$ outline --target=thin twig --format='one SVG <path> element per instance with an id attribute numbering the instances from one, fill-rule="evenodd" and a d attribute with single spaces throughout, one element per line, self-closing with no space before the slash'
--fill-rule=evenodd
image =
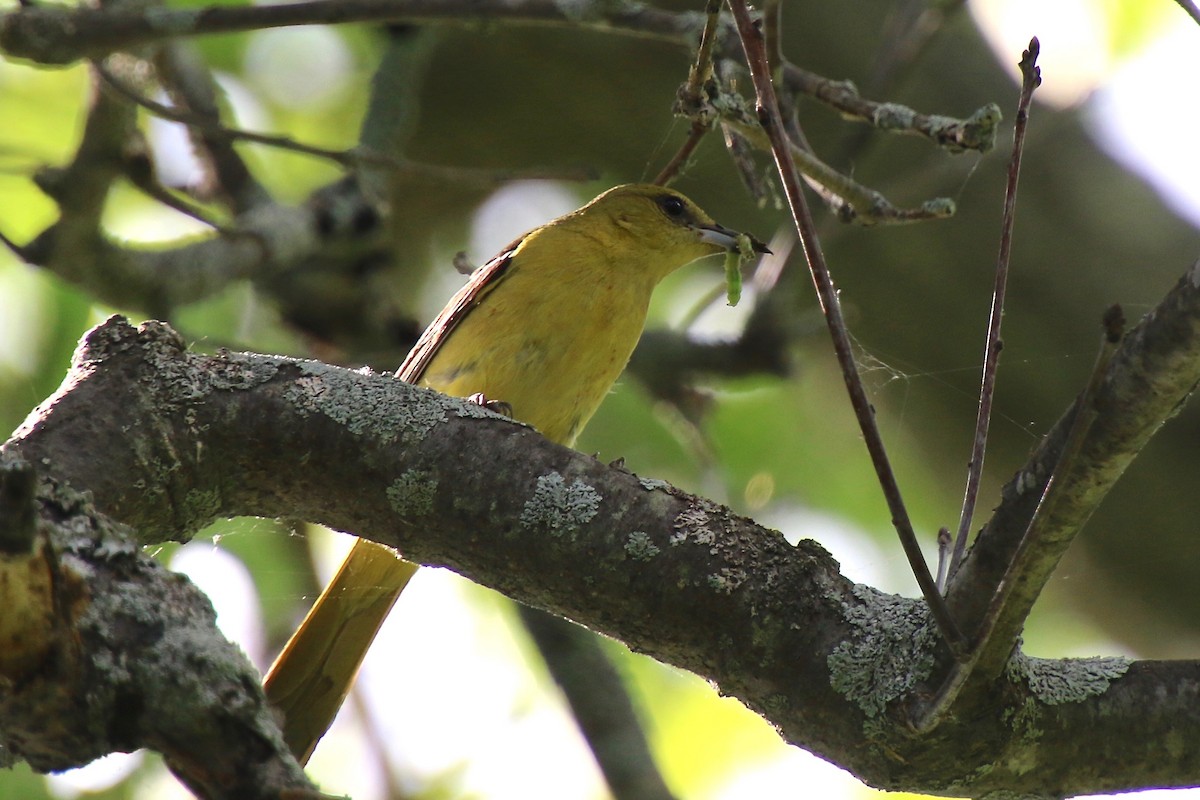
<path id="1" fill-rule="evenodd" d="M 676 177 L 693 153 L 698 145 L 711 128 L 695 120 L 691 126 L 688 137 L 672 158 L 662 169 L 653 180 L 654 185 L 666 186 Z"/>
<path id="2" fill-rule="evenodd" d="M 791 150 L 791 158 L 808 183 L 822 198 L 840 220 L 864 225 L 885 224 L 898 224 L 947 218 L 955 213 L 955 202 L 948 198 L 934 198 L 912 208 L 901 208 L 894 205 L 878 191 L 863 185 L 836 170 L 795 142 L 788 140 L 781 144 Z M 746 119 L 734 108 L 727 106 L 722 109 L 722 122 L 756 146 L 769 150 L 771 146 L 770 139 L 758 122 Z"/>
<path id="3" fill-rule="evenodd" d="M 903 548 L 932 615 L 948 647 L 957 654 L 962 648 L 963 640 L 929 571 L 907 513 L 863 384 L 854 360 L 850 339 L 840 307 L 837 292 L 820 247 L 812 217 L 803 194 L 800 175 L 792 158 L 792 149 L 787 141 L 769 70 L 762 34 L 751 18 L 745 0 L 729 0 L 752 75 L 758 99 L 759 118 L 764 130 L 771 140 L 771 147 L 807 259 L 812 277 L 828 326 L 850 398 Z"/>
<path id="4" fill-rule="evenodd" d="M 713 63 L 713 54 L 716 44 L 720 18 L 721 0 L 708 0 L 705 10 L 706 20 L 699 44 L 695 61 L 689 70 L 688 79 L 679 90 L 675 112 L 691 117 L 692 123 L 688 137 L 673 157 L 654 179 L 653 184 L 666 186 L 682 169 L 704 136 L 710 131 L 715 120 L 708 94 L 716 91 Z M 696 113 L 703 110 L 708 113 Z"/>
<path id="5" fill-rule="evenodd" d="M 938 554 L 936 573 L 936 583 L 940 591 L 944 591 L 948 572 L 949 560 L 952 542 L 952 537 L 947 527 L 944 526 L 939 528 L 937 536 Z"/>
<path id="6" fill-rule="evenodd" d="M 1114 305 L 1105 312 L 1102 321 L 1104 334 L 1088 383 L 1076 404 L 1076 410 L 1059 458 L 1042 494 L 1041 498 L 983 620 L 976 647 L 985 659 L 995 631 L 1010 627 L 1002 624 L 1006 615 L 1012 615 L 1010 602 L 1026 574 L 1025 563 L 1040 541 L 1046 520 L 1050 518 L 1061 495 L 1057 488 L 1073 470 L 1086 435 L 1097 416 L 1094 400 L 1124 333 L 1125 320 L 1120 305 Z"/>
<path id="7" fill-rule="evenodd" d="M 1009 163 L 1001 233 L 983 368 L 975 431 L 962 507 L 948 572 L 951 576 L 961 563 L 974 513 L 984 463 L 994 395 L 998 359 L 1002 345 L 1000 336 L 1011 253 L 1020 166 L 1032 95 L 1041 82 L 1040 68 L 1035 64 L 1041 47 L 1038 39 L 1033 37 L 1019 64 L 1023 77 L 1014 129 L 1013 148 Z"/>
<path id="8" fill-rule="evenodd" d="M 365 160 L 374 160 L 395 164 L 397 160 L 356 151 L 335 150 L 302 143 L 285 136 L 265 134 L 226 126 L 210 117 L 160 103 L 147 97 L 134 89 L 112 73 L 102 62 L 95 62 L 96 73 L 116 92 L 137 105 L 166 120 L 186 125 L 197 130 L 226 137 L 232 140 L 238 140 L 261 144 L 330 160 L 344 167 L 352 167 Z"/>
<path id="9" fill-rule="evenodd" d="M 842 118 L 861 121 L 885 132 L 923 136 L 952 154 L 971 150 L 988 153 L 994 144 L 996 131 L 1001 118 L 1000 108 L 993 103 L 982 106 L 965 119 L 922 113 L 898 103 L 874 101 L 861 96 L 856 86 L 851 81 L 830 79 L 810 72 L 791 64 L 785 64 L 780 72 L 783 89 L 808 95 L 838 111 Z"/>
<path id="10" fill-rule="evenodd" d="M 1192 0 L 1176 0 L 1177 4 L 1198 24 L 1200 24 L 1200 7 Z"/>
<path id="11" fill-rule="evenodd" d="M 720 19 L 721 0 L 707 0 L 705 11 L 706 15 L 706 21 L 698 48 L 696 61 L 689 73 L 687 84 L 687 90 L 692 94 L 699 93 L 704 83 L 712 79 L 714 74 L 713 65 L 713 59 Z"/>
<path id="12" fill-rule="evenodd" d="M 422 176 L 443 181 L 495 185 L 517 180 L 549 180 L 588 181 L 597 179 L 597 172 L 592 168 L 514 170 L 510 169 L 485 170 L 420 163 L 390 156 L 361 146 L 348 150 L 335 150 L 304 143 L 286 136 L 266 134 L 230 127 L 187 111 L 160 103 L 142 95 L 108 70 L 97 64 L 97 74 L 118 93 L 137 105 L 162 118 L 236 140 L 273 147 L 329 160 L 350 170 L 364 164 L 388 167 L 408 174 Z"/>
<path id="13" fill-rule="evenodd" d="M 235 235 L 239 232 L 234 228 L 225 225 L 211 216 L 200 206 L 174 193 L 159 181 L 151 158 L 145 150 L 140 149 L 127 153 L 125 175 L 131 184 L 153 200 L 208 227 L 227 235 Z"/>
<path id="14" fill-rule="evenodd" d="M 189 125 L 188 136 L 203 171 L 203 178 L 189 189 L 204 199 L 215 199 L 227 206 L 235 217 L 272 202 L 271 194 L 256 178 L 235 144 L 235 140 L 223 134 L 220 124 L 220 107 L 221 91 L 211 70 L 199 54 L 198 49 L 187 42 L 172 41 L 157 49 L 154 62 L 158 79 L 175 106 L 189 111 L 194 117 L 208 121 L 210 125 L 204 128 Z"/>
<path id="15" fill-rule="evenodd" d="M 1087 385 L 1075 404 L 1075 410 L 1057 462 L 1011 561 L 991 598 L 968 657 L 956 664 L 930 703 L 914 715 L 913 725 L 920 733 L 932 730 L 949 714 L 954 702 L 973 675 L 989 681 L 1009 658 L 1017 633 L 1041 586 L 1037 576 L 1030 576 L 1030 561 L 1042 548 L 1044 533 L 1062 494 L 1060 490 L 1075 466 L 1084 441 L 1098 413 L 1094 402 L 1112 360 L 1123 337 L 1125 321 L 1119 305 L 1113 305 L 1103 316 L 1104 335 Z"/>

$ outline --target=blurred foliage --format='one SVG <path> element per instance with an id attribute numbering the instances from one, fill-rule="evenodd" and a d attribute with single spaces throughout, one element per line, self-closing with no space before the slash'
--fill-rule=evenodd
<path id="1" fill-rule="evenodd" d="M 1169 3 L 1147 3 L 1140 0 L 1105 0 L 1101 17 L 1107 21 L 1110 49 L 1115 56 L 1121 57 L 1133 54 L 1145 46 L 1179 11 Z"/>
<path id="2" fill-rule="evenodd" d="M 948 156 L 915 139 L 870 135 L 860 150 L 861 129 L 806 101 L 802 121 L 817 151 L 903 205 L 940 195 L 954 195 L 960 213 L 950 221 L 903 228 L 859 229 L 822 220 L 826 251 L 842 291 L 875 402 L 919 531 L 954 524 L 965 470 L 1000 212 L 1007 138 L 989 156 Z M 1132 321 L 1149 309 L 1196 256 L 1196 232 L 1163 208 L 1151 190 L 1113 165 L 1088 140 L 1075 114 L 1037 106 L 1026 153 L 993 443 L 981 510 L 1084 383 L 1097 344 L 1101 310 L 1119 300 Z M 431 164 L 506 170 L 595 170 L 602 178 L 577 189 L 581 201 L 612 183 L 649 178 L 672 155 L 688 125 L 670 118 L 669 107 L 689 65 L 687 52 L 655 42 L 573 30 L 493 25 L 421 32 L 435 39 L 408 156 Z M 578 447 L 715 498 L 751 516 L 804 508 L 836 514 L 895 554 L 887 518 L 822 332 L 818 330 L 798 347 L 795 379 L 709 382 L 718 402 L 702 430 L 694 430 L 627 380 L 611 395 Z M 1189 408 L 1151 447 L 1096 516 L 1032 624 L 1030 639 L 1042 656 L 1096 647 L 1094 629 L 1148 655 L 1177 654 L 1179 625 L 1197 617 L 1200 550 L 1190 544 L 1200 498 L 1194 490 L 1200 414 Z M 642 703 L 664 771 L 683 797 L 707 797 L 733 772 L 779 757 L 779 739 L 758 718 L 689 677 L 630 655 L 623 664 Z M 0 231 L 24 242 L 52 221 L 56 210 L 28 180 L 36 166 L 65 162 L 78 136 L 88 78 L 82 68 L 50 71 L 0 61 Z M 58 385 L 78 336 L 113 310 L 94 307 L 78 290 L 0 253 L 0 424 L 10 431 Z M 229 92 L 237 124 L 329 147 L 353 146 L 383 37 L 374 28 L 351 26 L 335 31 L 348 66 L 339 91 L 314 108 L 288 108 L 270 100 L 257 75 L 246 73 L 247 53 L 261 34 L 211 37 L 195 42 Z M 464 247 L 474 208 L 489 194 L 487 186 L 411 175 L 397 182 L 394 206 L 398 269 L 387 276 L 390 300 L 413 315 L 424 306 L 420 285 L 449 270 L 448 255 Z M 931 113 L 963 115 L 990 101 L 1010 110 L 1017 94 L 964 15 L 955 17 L 886 97 Z M 809 70 L 866 84 L 891 3 L 880 0 L 792 4 L 785 9 L 785 53 Z M 291 535 L 288 523 L 219 522 L 210 532 L 249 566 L 258 585 L 273 643 L 280 643 L 317 584 L 306 564 L 304 538 Z M 285 327 L 270 304 L 242 285 L 180 312 L 172 322 L 197 349 L 232 347 L 308 356 L 313 343 Z M 724 224 L 767 237 L 785 215 L 748 200 L 716 139 L 709 137 L 679 185 Z M 282 198 L 298 200 L 339 173 L 325 161 L 256 145 L 239 146 L 260 179 Z M 1148 40 L 1170 3 L 1108 2 L 1114 51 L 1130 52 Z M 110 211 L 110 224 L 132 238 L 155 238 L 180 220 L 129 191 L 120 192 Z M 161 797 L 161 765 L 148 757 L 141 778 L 94 797 Z M 19 770 L 0 772 L 0 796 L 38 798 L 42 780 Z M 678 316 L 683 284 L 671 283 L 655 302 L 655 324 Z M 718 264 L 694 268 L 716 285 Z"/>

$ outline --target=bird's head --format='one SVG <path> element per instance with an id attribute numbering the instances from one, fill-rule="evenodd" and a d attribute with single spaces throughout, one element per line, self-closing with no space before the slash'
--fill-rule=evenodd
<path id="1" fill-rule="evenodd" d="M 653 262 L 660 278 L 682 266 L 704 256 L 739 250 L 739 233 L 718 224 L 685 195 L 669 188 L 647 184 L 626 184 L 608 190 L 576 212 L 585 225 L 602 224 L 610 231 L 614 247 L 640 253 Z M 748 237 L 753 250 L 763 253 L 770 252 L 763 243 L 752 237 Z"/>

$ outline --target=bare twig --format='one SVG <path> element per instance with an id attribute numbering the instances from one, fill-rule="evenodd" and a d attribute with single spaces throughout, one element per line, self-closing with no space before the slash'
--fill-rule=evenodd
<path id="1" fill-rule="evenodd" d="M 968 657 L 955 665 L 930 704 L 915 715 L 914 725 L 919 731 L 928 732 L 942 722 L 970 679 L 977 675 L 985 682 L 997 675 L 1012 653 L 1017 636 L 1027 614 L 1061 552 L 1061 547 L 1050 553 L 1043 545 L 1046 532 L 1054 527 L 1051 521 L 1063 494 L 1061 488 L 1075 469 L 1082 446 L 1098 414 L 1095 404 L 1096 397 L 1123 336 L 1125 322 L 1120 306 L 1114 304 L 1103 316 L 1104 335 L 1087 385 L 1074 406 L 1074 413 L 1057 462 L 1011 561 L 991 598 Z"/>
<path id="2" fill-rule="evenodd" d="M 841 310 L 836 288 L 824 259 L 811 215 L 802 191 L 800 175 L 792 158 L 793 148 L 787 141 L 768 66 L 762 34 L 751 18 L 745 0 L 729 0 L 743 44 L 758 98 L 759 119 L 766 134 L 771 140 L 772 150 L 827 323 L 850 398 L 903 548 L 932 615 L 947 645 L 956 653 L 962 649 L 963 640 L 939 592 L 922 554 L 906 510 L 864 387 L 855 364 L 850 339 Z"/>
<path id="3" fill-rule="evenodd" d="M 127 176 L 133 185 L 151 199 L 206 226 L 227 235 L 238 235 L 237 229 L 226 226 L 212 217 L 201 207 L 174 193 L 160 182 L 148 154 L 140 153 L 127 162 Z"/>
<path id="4" fill-rule="evenodd" d="M 106 84 L 119 94 L 139 106 L 164 119 L 183 124 L 209 135 L 250 142 L 326 159 L 348 168 L 353 167 L 364 161 L 375 161 L 399 166 L 397 160 L 382 155 L 353 150 L 335 150 L 302 143 L 288 136 L 265 134 L 224 125 L 217 119 L 198 113 L 160 103 L 145 96 L 116 76 L 104 64 L 96 63 L 96 71 Z"/>
<path id="5" fill-rule="evenodd" d="M 816 191 L 842 221 L 864 224 L 896 224 L 944 218 L 954 215 L 955 207 L 954 201 L 947 198 L 934 198 L 914 208 L 898 208 L 879 192 L 861 184 L 831 167 L 798 143 L 787 139 L 782 144 L 790 149 L 792 161 L 811 187 Z M 751 110 L 736 102 L 722 102 L 719 107 L 722 123 L 759 148 L 769 151 L 773 148 L 771 139 Z M 723 100 L 737 97 L 727 95 Z"/>
<path id="6" fill-rule="evenodd" d="M 1088 383 L 1076 404 L 1075 413 L 1059 458 L 1015 555 L 993 599 L 976 644 L 982 656 L 980 665 L 989 675 L 999 668 L 994 664 L 1007 657 L 1007 651 L 999 652 L 1000 646 L 990 644 L 1002 639 L 1007 642 L 1014 638 L 1032 602 L 1032 597 L 1020 597 L 1032 589 L 1034 597 L 1040 590 L 1040 582 L 1035 587 L 1027 578 L 1028 561 L 1040 543 L 1046 522 L 1051 517 L 1061 496 L 1059 485 L 1074 470 L 1082 444 L 1097 415 L 1094 401 L 1112 359 L 1123 337 L 1125 321 L 1120 305 L 1114 305 L 1107 310 L 1102 321 L 1104 334 Z M 989 650 L 994 667 L 988 670 Z M 1014 605 L 1013 599 L 1028 600 Z M 1029 590 L 1022 591 L 1022 586 L 1028 586 Z"/>
<path id="7" fill-rule="evenodd" d="M 1198 24 L 1200 24 L 1200 7 L 1192 0 L 1176 0 L 1177 4 Z"/>
<path id="8" fill-rule="evenodd" d="M 996 267 L 993 295 L 987 335 L 975 433 L 960 518 L 948 572 L 952 575 L 960 563 L 964 553 L 978 495 L 991 416 L 998 360 L 1002 345 L 1000 337 L 1010 260 L 1021 159 L 1032 95 L 1041 82 L 1040 68 L 1035 64 L 1041 47 L 1038 39 L 1033 37 L 1019 64 L 1023 77 L 1014 130 L 1013 149 L 1009 164 L 999 250 Z"/>
<path id="9" fill-rule="evenodd" d="M 686 88 L 689 94 L 698 94 L 704 83 L 714 78 L 713 59 L 720 19 L 721 0 L 707 0 L 705 9 L 706 19 L 697 52 L 696 60 L 689 72 Z"/>
<path id="10" fill-rule="evenodd" d="M 364 22 L 403 22 L 472 25 L 484 20 L 626 31 L 645 38 L 677 42 L 694 32 L 694 17 L 635 4 L 593 3 L 585 15 L 550 0 L 471 0 L 462 3 L 439 0 L 315 0 L 259 6 L 212 5 L 196 8 L 154 8 L 152 14 L 133 6 L 60 9 L 44 5 L 23 8 L 20 13 L 0 18 L 0 48 L 14 55 L 47 64 L 66 64 L 171 38 L 240 32 L 291 26 Z"/>
<path id="11" fill-rule="evenodd" d="M 594 169 L 478 169 L 419 163 L 386 154 L 361 146 L 348 150 L 329 149 L 303 142 L 287 136 L 261 133 L 229 126 L 186 110 L 166 105 L 146 97 L 111 72 L 98 66 L 97 73 L 110 88 L 133 103 L 165 119 L 193 127 L 211 135 L 272 147 L 328 160 L 348 169 L 368 165 L 386 167 L 409 174 L 443 181 L 485 185 L 497 185 L 516 180 L 555 180 L 584 181 L 595 180 L 597 176 Z"/>
<path id="12" fill-rule="evenodd" d="M 861 97 L 853 82 L 828 79 L 790 64 L 784 66 L 781 73 L 782 86 L 788 90 L 809 95 L 837 110 L 844 118 L 861 120 L 883 131 L 922 136 L 952 153 L 970 150 L 987 153 L 994 144 L 996 130 L 1001 118 L 1000 108 L 993 103 L 983 106 L 964 119 L 925 114 L 896 103 L 872 101 Z"/>
<path id="13" fill-rule="evenodd" d="M 944 526 L 939 528 L 937 536 L 938 554 L 936 573 L 936 582 L 939 590 L 943 591 L 946 584 L 951 546 L 953 540 L 948 528 Z"/>
<path id="14" fill-rule="evenodd" d="M 656 185 L 667 185 L 683 168 L 699 143 L 712 127 L 716 116 L 711 113 L 711 104 L 708 94 L 716 92 L 713 64 L 713 55 L 720 18 L 721 0 L 708 0 L 705 10 L 706 21 L 699 44 L 695 61 L 689 70 L 688 80 L 680 87 L 676 103 L 676 113 L 690 117 L 692 122 L 688 137 L 668 163 L 653 180 Z"/>
<path id="15" fill-rule="evenodd" d="M 0 19 L 0 52 L 46 64 L 66 64 L 165 39 L 310 24 L 342 24 L 356 22 L 405 22 L 467 26 L 484 20 L 516 24 L 569 26 L 692 46 L 696 35 L 695 15 L 668 12 L 641 4 L 593 3 L 584 15 L 550 0 L 315 0 L 307 2 L 244 6 L 217 5 L 198 8 L 155 8 L 153 15 L 140 8 L 30 6 Z M 777 64 L 784 87 L 811 96 L 849 118 L 862 120 L 888 131 L 920 135 L 953 152 L 964 149 L 990 150 L 999 113 L 994 105 L 984 106 L 966 120 L 922 114 L 898 105 L 864 100 L 850 82 L 830 80 L 781 61 Z M 723 21 L 717 39 L 718 53 L 736 48 L 736 38 Z"/>
<path id="16" fill-rule="evenodd" d="M 710 128 L 695 120 L 691 126 L 687 138 L 671 159 L 653 179 L 655 185 L 668 185 L 681 171 L 702 139 L 708 132 Z"/>
<path id="17" fill-rule="evenodd" d="M 211 70 L 190 42 L 172 41 L 157 50 L 155 62 L 160 81 L 175 103 L 189 111 L 194 119 L 203 123 L 189 125 L 188 134 L 205 169 L 205 179 L 196 189 L 204 199 L 214 198 L 224 202 L 236 216 L 271 201 L 270 193 L 253 175 L 245 160 L 234 146 L 234 138 L 226 136 L 220 123 L 220 90 Z"/>

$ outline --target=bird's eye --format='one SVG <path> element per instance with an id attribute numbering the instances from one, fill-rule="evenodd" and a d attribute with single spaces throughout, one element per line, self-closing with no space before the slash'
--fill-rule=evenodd
<path id="1" fill-rule="evenodd" d="M 659 202 L 660 206 L 669 217 L 677 219 L 683 217 L 685 209 L 684 201 L 676 196 L 669 195 L 661 198 Z"/>

